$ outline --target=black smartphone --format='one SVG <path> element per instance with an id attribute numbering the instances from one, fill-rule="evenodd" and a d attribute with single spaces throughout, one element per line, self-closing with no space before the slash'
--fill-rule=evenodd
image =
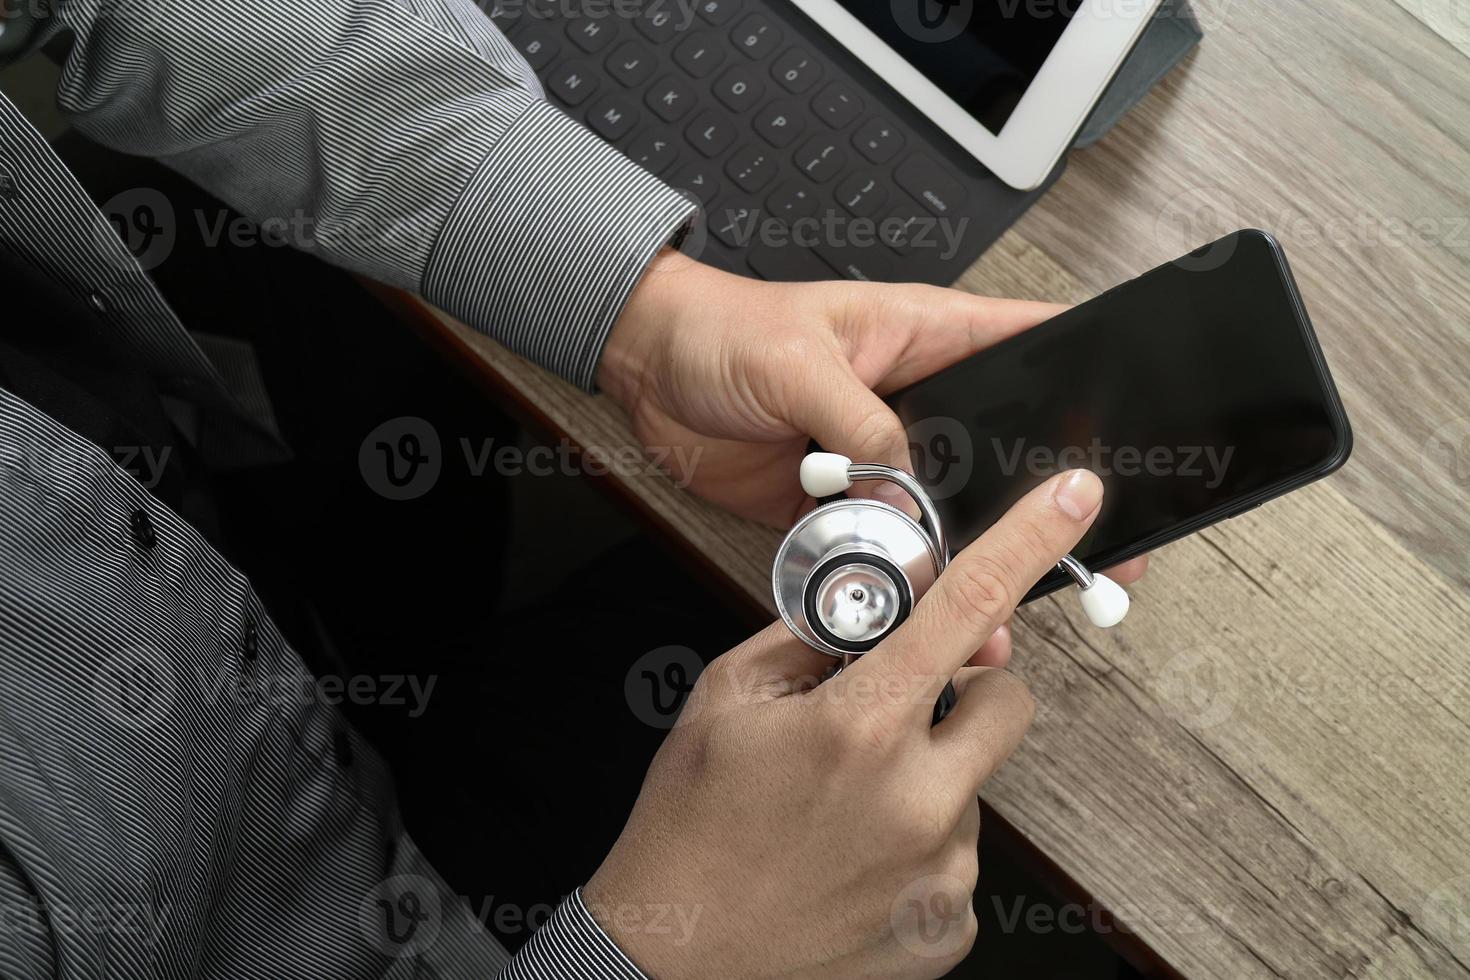
<path id="1" fill-rule="evenodd" d="M 1057 472 L 1082 466 L 1098 473 L 1107 489 L 1101 514 L 1073 553 L 1091 569 L 1102 570 L 1256 506 L 1335 471 L 1349 458 L 1352 441 L 1350 426 L 1279 242 L 1263 231 L 1245 230 L 1215 242 L 992 347 L 893 396 L 893 404 L 909 431 L 916 473 L 934 499 L 955 552 L 975 539 L 1025 493 Z M 1028 601 L 1071 582 L 1057 571 L 1037 584 Z"/>

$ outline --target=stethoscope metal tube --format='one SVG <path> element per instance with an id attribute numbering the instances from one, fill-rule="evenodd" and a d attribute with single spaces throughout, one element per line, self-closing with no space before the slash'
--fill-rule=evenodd
<path id="1" fill-rule="evenodd" d="M 1086 590 L 1093 588 L 1095 581 L 1093 574 L 1079 561 L 1069 553 L 1057 563 L 1057 567 L 1067 573 L 1081 589 Z"/>
<path id="2" fill-rule="evenodd" d="M 905 471 L 898 468 L 875 464 L 862 464 L 852 463 L 847 468 L 847 476 L 852 482 L 876 480 L 894 483 L 906 491 L 920 510 L 922 520 L 932 539 L 937 560 L 937 571 L 942 572 L 948 565 L 949 553 L 945 531 L 934 504 L 917 478 Z"/>

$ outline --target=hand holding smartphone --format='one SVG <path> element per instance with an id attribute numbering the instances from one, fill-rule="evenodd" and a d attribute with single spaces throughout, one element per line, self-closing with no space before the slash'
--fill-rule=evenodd
<path id="1" fill-rule="evenodd" d="M 1352 442 L 1350 426 L 1280 245 L 1265 232 L 1247 229 L 1133 280 L 894 395 L 893 405 L 910 433 L 916 474 L 934 499 L 956 551 L 972 541 L 1028 491 L 1055 473 L 1080 466 L 1102 477 L 1106 490 L 1102 513 L 1074 553 L 1090 569 L 1108 568 L 1328 475 L 1348 460 Z M 1039 582 L 1027 599 L 1038 598 L 1070 581 L 1056 572 Z"/>

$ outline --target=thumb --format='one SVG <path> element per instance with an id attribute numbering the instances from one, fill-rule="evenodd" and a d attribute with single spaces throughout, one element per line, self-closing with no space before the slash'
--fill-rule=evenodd
<path id="1" fill-rule="evenodd" d="M 908 436 L 896 413 L 860 379 L 845 361 L 839 361 L 826 378 L 814 384 L 810 380 L 797 386 L 791 397 L 788 414 L 789 423 L 818 442 L 824 450 L 846 456 L 855 462 L 884 464 L 912 472 Z M 917 516 L 918 510 L 906 492 L 894 485 L 882 482 L 862 482 L 853 485 L 849 495 L 877 499 L 898 507 L 912 516 Z"/>

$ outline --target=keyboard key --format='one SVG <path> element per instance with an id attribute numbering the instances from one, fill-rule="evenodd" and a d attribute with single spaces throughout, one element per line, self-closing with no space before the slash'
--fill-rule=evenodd
<path id="1" fill-rule="evenodd" d="M 613 93 L 594 103 L 588 112 L 587 119 L 589 126 L 606 139 L 610 141 L 618 140 L 632 130 L 639 117 L 639 109 L 628 97 L 618 93 Z"/>
<path id="2" fill-rule="evenodd" d="M 814 58 L 801 48 L 790 48 L 772 63 L 771 74 L 786 90 L 794 94 L 800 94 L 810 88 L 821 74 L 821 68 Z"/>
<path id="3" fill-rule="evenodd" d="M 724 53 L 714 35 L 707 32 L 697 32 L 688 36 L 674 51 L 674 59 L 687 73 L 696 78 L 704 78 L 724 60 Z"/>
<path id="4" fill-rule="evenodd" d="M 833 278 L 827 265 L 818 258 L 811 249 L 787 241 L 781 244 L 769 243 L 758 243 L 747 252 L 747 263 L 760 277 L 767 280 L 800 282 L 829 280 Z"/>
<path id="5" fill-rule="evenodd" d="M 682 22 L 675 4 L 669 0 L 651 0 L 641 11 L 635 22 L 641 33 L 651 41 L 660 44 L 667 42 L 683 27 L 688 25 Z"/>
<path id="6" fill-rule="evenodd" d="M 673 163 L 677 155 L 674 138 L 666 133 L 658 130 L 648 130 L 633 139 L 624 151 L 632 159 L 656 175 L 660 174 Z"/>
<path id="7" fill-rule="evenodd" d="M 840 129 L 852 122 L 862 111 L 862 103 L 855 91 L 842 82 L 833 82 L 822 89 L 813 99 L 812 107 L 817 116 L 833 128 Z"/>
<path id="8" fill-rule="evenodd" d="M 771 216 L 788 221 L 811 216 L 815 214 L 820 204 L 817 191 L 808 183 L 799 179 L 790 179 L 779 185 L 766 200 L 768 212 Z"/>
<path id="9" fill-rule="evenodd" d="M 965 192 L 960 183 L 945 172 L 937 161 L 922 153 L 914 153 L 895 170 L 894 177 L 896 183 L 922 203 L 933 213 L 940 216 L 952 213 L 964 202 Z"/>
<path id="10" fill-rule="evenodd" d="M 589 54 L 602 50 L 614 37 L 616 33 L 615 25 L 604 17 L 596 18 L 578 18 L 567 22 L 566 32 L 576 45 Z"/>
<path id="11" fill-rule="evenodd" d="M 514 0 L 507 2 L 500 0 L 495 0 L 487 14 L 489 18 L 508 38 L 528 19 L 524 17 L 524 5 Z"/>
<path id="12" fill-rule="evenodd" d="M 868 160 L 876 164 L 885 163 L 893 158 L 903 146 L 904 139 L 895 126 L 885 120 L 873 118 L 859 127 L 853 136 L 853 144 Z"/>
<path id="13" fill-rule="evenodd" d="M 615 48 L 605 63 L 610 74 L 625 86 L 633 87 L 640 85 L 650 77 L 657 66 L 657 62 L 651 51 L 642 44 L 632 41 L 627 41 Z"/>
<path id="14" fill-rule="evenodd" d="M 568 106 L 576 106 L 585 100 L 598 86 L 598 75 L 596 67 L 584 61 L 574 59 L 560 66 L 548 79 L 547 86 L 552 94 Z"/>
<path id="15" fill-rule="evenodd" d="M 755 193 L 762 189 L 773 177 L 776 169 L 774 159 L 770 152 L 759 147 L 748 145 L 734 152 L 726 162 L 726 173 L 743 189 L 751 193 Z"/>
<path id="16" fill-rule="evenodd" d="M 736 65 L 725 72 L 714 84 L 713 89 L 715 96 L 734 112 L 744 112 L 753 107 L 763 94 L 764 86 L 751 70 L 741 65 Z"/>
<path id="17" fill-rule="evenodd" d="M 665 121 L 672 122 L 682 117 L 695 106 L 696 98 L 695 92 L 687 83 L 672 75 L 668 75 L 653 84 L 645 95 L 645 101 Z"/>
<path id="18" fill-rule="evenodd" d="M 741 20 L 731 32 L 731 38 L 737 48 L 748 57 L 757 60 L 764 57 L 780 44 L 781 33 L 765 16 L 753 12 Z"/>
<path id="19" fill-rule="evenodd" d="M 539 70 L 547 65 L 560 49 L 560 42 L 549 28 L 542 24 L 528 24 L 513 40 L 515 46 L 533 70 Z"/>
<path id="20" fill-rule="evenodd" d="M 708 212 L 707 218 L 710 228 L 719 239 L 732 249 L 745 249 L 757 238 L 762 215 L 758 206 L 752 201 L 742 198 L 725 200 Z"/>
<path id="21" fill-rule="evenodd" d="M 734 139 L 735 133 L 734 126 L 718 113 L 711 110 L 703 110 L 694 119 L 685 131 L 685 136 L 694 147 L 707 157 L 715 157 L 722 153 Z"/>
<path id="22" fill-rule="evenodd" d="M 888 190 L 876 174 L 870 171 L 859 171 L 848 176 L 837 186 L 835 197 L 839 204 L 852 214 L 859 217 L 871 217 L 882 207 L 888 197 Z"/>
<path id="23" fill-rule="evenodd" d="M 784 100 L 777 100 L 762 109 L 753 122 L 753 128 L 764 138 L 774 146 L 783 148 L 791 144 L 800 134 L 804 127 L 803 121 L 796 115 L 799 111 L 792 103 Z"/>
<path id="24" fill-rule="evenodd" d="M 739 6 L 738 0 L 698 0 L 696 8 L 699 16 L 715 26 L 720 26 L 726 23 L 735 13 Z"/>
<path id="25" fill-rule="evenodd" d="M 721 184 L 715 165 L 696 159 L 681 167 L 669 180 L 671 186 L 690 192 L 702 202 L 709 202 L 720 192 Z"/>
<path id="26" fill-rule="evenodd" d="M 920 212 L 910 203 L 904 202 L 895 206 L 878 221 L 878 237 L 886 245 L 900 255 L 907 255 L 924 246 L 936 243 L 937 222 L 934 217 Z"/>
<path id="27" fill-rule="evenodd" d="M 846 161 L 846 153 L 839 147 L 834 139 L 825 136 L 817 135 L 805 142 L 795 153 L 795 161 L 798 168 L 811 179 L 820 183 L 832 179 L 843 167 Z"/>
<path id="28" fill-rule="evenodd" d="M 890 282 L 896 279 L 894 274 L 895 260 L 885 249 L 870 240 L 864 245 L 823 242 L 815 247 L 816 254 L 841 276 L 853 280 L 880 282 Z"/>

